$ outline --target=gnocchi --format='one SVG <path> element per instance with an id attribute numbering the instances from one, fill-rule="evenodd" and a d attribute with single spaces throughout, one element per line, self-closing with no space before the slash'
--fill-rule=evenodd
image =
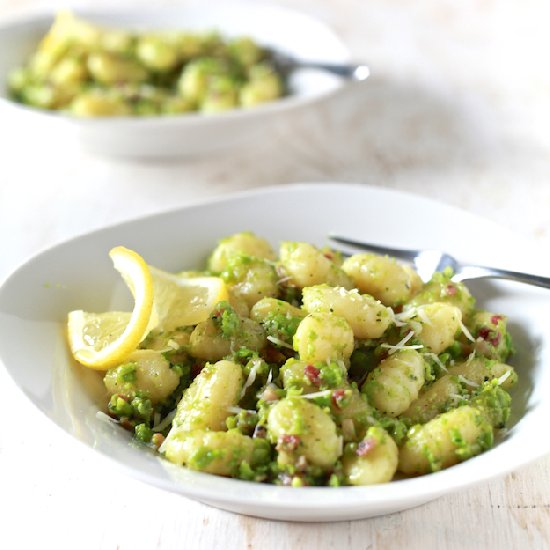
<path id="1" fill-rule="evenodd" d="M 304 242 L 282 242 L 277 256 L 268 241 L 246 230 L 220 240 L 208 258 L 207 273 L 219 291 L 200 321 L 179 326 L 164 323 L 148 333 L 135 349 L 103 376 L 109 397 L 107 411 L 114 420 L 169 461 L 194 470 L 258 482 L 292 486 L 364 486 L 389 482 L 397 476 L 420 476 L 457 464 L 489 449 L 510 415 L 510 394 L 519 376 L 507 362 L 513 350 L 504 315 L 475 308 L 474 298 L 463 284 L 452 281 L 452 272 L 437 273 L 424 285 L 414 271 L 391 258 L 361 254 L 342 259 L 336 252 Z M 140 45 L 139 54 L 144 65 L 157 68 L 172 66 L 175 49 L 194 51 L 193 39 L 171 42 L 167 49 L 152 37 Z M 242 42 L 240 53 L 245 63 L 253 63 L 258 53 L 253 44 Z M 67 64 L 59 70 L 59 79 L 74 79 L 83 66 Z M 168 307 L 183 308 L 188 299 L 180 297 Z M 179 277 L 203 277 L 204 272 L 180 272 Z M 152 299 L 167 301 L 155 284 Z M 127 46 L 112 35 L 113 51 Z M 200 77 L 185 86 L 201 86 Z M 113 312 L 115 320 L 124 314 Z"/>
<path id="2" fill-rule="evenodd" d="M 324 284 L 305 288 L 302 293 L 303 307 L 310 313 L 320 312 L 334 314 L 345 319 L 351 327 L 355 338 L 361 339 L 374 338 L 380 338 L 392 323 L 392 318 L 388 309 L 369 295 L 361 294 L 356 290 L 347 290 L 342 287 L 332 287 Z"/>
<path id="3" fill-rule="evenodd" d="M 425 363 L 421 355 L 415 350 L 403 350 L 381 361 L 379 366 L 367 376 L 367 380 L 362 389 L 372 404 L 379 410 L 393 417 L 397 416 L 407 410 L 412 402 L 417 398 L 420 390 L 423 386 L 425 381 Z"/>
<path id="4" fill-rule="evenodd" d="M 300 358 L 306 361 L 324 361 L 334 359 L 340 359 L 346 361 L 350 358 L 354 344 L 353 332 L 349 324 L 344 318 L 326 313 L 312 313 L 305 317 L 299 324 L 293 339 L 294 350 L 298 352 Z"/>
<path id="5" fill-rule="evenodd" d="M 100 27 L 62 10 L 25 64 L 12 70 L 8 76 L 8 95 L 15 101 L 43 109 L 62 110 L 77 117 L 142 116 L 180 114 L 190 112 L 212 113 L 235 108 L 249 108 L 278 99 L 287 93 L 286 75 L 279 71 L 269 50 L 261 46 L 248 37 L 222 38 L 217 32 L 187 32 L 159 30 L 145 33 Z"/>
<path id="6" fill-rule="evenodd" d="M 309 243 L 293 242 L 285 242 L 281 244 L 279 255 L 279 260 L 282 271 L 289 284 L 301 288 L 317 285 L 325 283 L 331 286 L 340 286 L 349 289 L 354 288 L 350 279 L 342 269 L 333 260 L 330 254 L 324 253 Z"/>
<path id="7" fill-rule="evenodd" d="M 350 485 L 369 485 L 388 482 L 393 478 L 397 469 L 399 455 L 397 445 L 390 435 L 384 429 L 377 427 L 370 427 L 367 432 L 365 438 L 361 440 L 355 448 L 343 458 L 343 469 L 346 480 Z"/>
<path id="8" fill-rule="evenodd" d="M 416 272 L 392 258 L 368 254 L 358 254 L 346 259 L 342 267 L 343 271 L 352 279 L 354 286 L 364 293 L 369 294 L 388 306 L 394 307 L 404 303 L 412 297 L 422 286 L 420 278 Z"/>
<path id="9" fill-rule="evenodd" d="M 297 463 L 302 456 L 311 464 L 327 468 L 332 466 L 341 454 L 336 425 L 329 415 L 319 407 L 302 398 L 286 398 L 281 400 L 270 410 L 267 420 L 268 435 L 272 443 L 276 445 L 278 453 L 278 462 L 285 465 Z"/>

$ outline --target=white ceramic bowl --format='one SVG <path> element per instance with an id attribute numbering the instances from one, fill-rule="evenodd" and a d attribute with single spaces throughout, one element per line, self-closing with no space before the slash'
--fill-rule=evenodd
<path id="1" fill-rule="evenodd" d="M 108 457 L 122 470 L 149 483 L 227 510 L 258 516 L 295 521 L 349 520 L 398 511 L 507 472 L 550 451 L 550 440 L 545 436 L 550 410 L 550 323 L 550 292 L 513 283 L 481 281 L 469 284 L 482 306 L 509 315 L 509 326 L 518 352 L 512 359 L 521 379 L 513 391 L 513 411 L 510 430 L 493 450 L 447 470 L 415 479 L 406 479 L 372 487 L 300 488 L 269 486 L 197 473 L 173 465 L 131 443 L 127 432 L 96 417 L 96 411 L 103 406 L 101 375 L 75 364 L 68 355 L 63 328 L 67 311 L 80 308 L 98 312 L 123 305 L 125 291 L 107 255 L 109 248 L 121 244 L 139 251 L 150 264 L 169 270 L 200 268 L 218 238 L 248 228 L 268 238 L 275 246 L 279 240 L 303 240 L 322 245 L 330 232 L 395 246 L 443 248 L 460 258 L 512 269 L 521 269 L 548 275 L 548 267 L 540 260 L 536 250 L 494 224 L 454 208 L 410 195 L 367 186 L 336 184 L 307 184 L 254 191 L 117 225 L 82 236 L 41 253 L 17 270 L 0 288 L 0 358 L 22 392 L 58 426 L 96 452 Z"/>
<path id="2" fill-rule="evenodd" d="M 47 13 L 0 24 L 0 113 L 15 115 L 13 124 L 27 124 L 31 133 L 33 124 L 50 134 L 55 131 L 60 138 L 72 139 L 76 136 L 87 150 L 106 155 L 132 157 L 161 157 L 182 156 L 208 153 L 234 145 L 255 135 L 279 115 L 314 103 L 334 93 L 345 84 L 341 78 L 318 71 L 306 70 L 296 71 L 290 80 L 290 96 L 252 109 L 240 109 L 217 115 L 190 114 L 161 117 L 116 117 L 96 119 L 81 119 L 58 113 L 29 108 L 13 102 L 6 98 L 6 77 L 10 69 L 22 65 L 52 23 L 54 14 Z M 285 8 L 241 2 L 208 3 L 153 9 L 134 8 L 123 11 L 102 11 L 76 10 L 76 14 L 99 24 L 119 28 L 143 30 L 151 29 L 218 30 L 227 36 L 249 35 L 263 45 L 273 47 L 301 59 L 317 60 L 337 63 L 349 61 L 348 50 L 328 27 L 313 18 Z"/>

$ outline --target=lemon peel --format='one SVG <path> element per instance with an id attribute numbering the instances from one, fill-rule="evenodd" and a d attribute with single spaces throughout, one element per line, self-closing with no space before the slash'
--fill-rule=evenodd
<path id="1" fill-rule="evenodd" d="M 124 360 L 131 352 L 135 350 L 150 329 L 151 315 L 153 308 L 153 281 L 149 267 L 139 254 L 122 246 L 112 248 L 109 254 L 115 268 L 120 274 L 134 297 L 134 306 L 131 313 L 123 312 L 90 313 L 80 310 L 70 311 L 67 324 L 69 345 L 74 358 L 83 365 L 99 370 L 106 370 Z"/>

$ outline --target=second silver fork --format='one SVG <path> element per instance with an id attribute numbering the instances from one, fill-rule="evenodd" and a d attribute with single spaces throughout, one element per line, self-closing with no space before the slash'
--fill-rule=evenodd
<path id="1" fill-rule="evenodd" d="M 425 282 L 429 280 L 434 272 L 442 271 L 447 268 L 451 268 L 454 273 L 453 280 L 458 281 L 486 278 L 492 278 L 505 279 L 544 288 L 550 289 L 550 278 L 527 273 L 500 269 L 486 266 L 466 264 L 459 261 L 451 255 L 441 251 L 428 249 L 424 250 L 405 249 L 393 248 L 359 241 L 345 237 L 331 234 L 328 239 L 342 245 L 362 251 L 371 252 L 382 255 L 386 255 L 412 263 L 421 278 Z"/>

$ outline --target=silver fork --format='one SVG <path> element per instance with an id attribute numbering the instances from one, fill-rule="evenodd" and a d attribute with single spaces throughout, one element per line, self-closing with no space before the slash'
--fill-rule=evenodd
<path id="1" fill-rule="evenodd" d="M 550 289 L 550 278 L 531 274 L 477 265 L 463 264 L 450 255 L 438 250 L 420 250 L 392 248 L 358 241 L 335 235 L 330 235 L 329 239 L 339 244 L 359 250 L 395 257 L 413 264 L 416 270 L 424 282 L 428 281 L 434 272 L 441 271 L 450 266 L 454 273 L 453 280 L 458 281 L 485 278 L 494 278 L 505 279 L 536 286 Z M 345 255 L 350 253 L 341 250 Z"/>
<path id="2" fill-rule="evenodd" d="M 370 75 L 370 70 L 368 66 L 364 64 L 354 63 L 333 63 L 295 58 L 275 49 L 266 49 L 269 55 L 269 59 L 279 73 L 286 75 L 297 69 L 315 69 L 331 73 L 346 79 L 358 81 L 365 81 Z"/>

